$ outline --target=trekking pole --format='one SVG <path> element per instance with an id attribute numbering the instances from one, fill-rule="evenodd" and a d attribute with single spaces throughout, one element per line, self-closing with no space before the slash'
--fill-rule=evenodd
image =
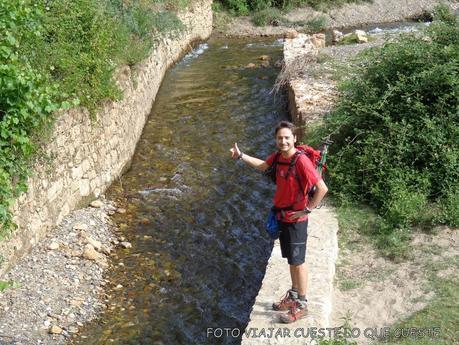
<path id="1" fill-rule="evenodd" d="M 330 135 L 323 139 L 322 145 L 321 149 L 319 149 L 321 152 L 321 157 L 319 162 L 317 166 L 317 170 L 320 176 L 322 177 L 324 169 L 326 166 L 326 162 L 329 146 L 334 142 L 330 139 Z M 315 185 L 312 189 L 311 187 L 311 192 L 310 197 L 313 197 L 313 193 L 315 192 Z M 321 208 L 323 204 L 319 204 L 316 208 Z"/>
<path id="2" fill-rule="evenodd" d="M 322 176 L 324 168 L 326 165 L 326 161 L 329 147 L 333 142 L 330 138 L 330 136 L 328 136 L 323 139 L 321 153 L 321 157 L 319 162 L 317 166 L 318 173 Z"/>

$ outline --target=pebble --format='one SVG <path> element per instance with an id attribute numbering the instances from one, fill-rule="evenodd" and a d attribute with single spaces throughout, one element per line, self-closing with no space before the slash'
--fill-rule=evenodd
<path id="1" fill-rule="evenodd" d="M 49 333 L 52 334 L 60 334 L 64 331 L 63 330 L 61 327 L 54 325 L 49 329 Z"/>
<path id="2" fill-rule="evenodd" d="M 78 223 L 73 226 L 74 231 L 75 230 L 80 230 L 81 232 L 81 230 L 85 231 L 88 230 L 88 225 L 84 223 Z"/>
<path id="3" fill-rule="evenodd" d="M 100 208 L 104 206 L 104 203 L 101 201 L 99 200 L 95 200 L 91 202 L 90 205 L 91 207 L 96 208 Z"/>
<path id="4" fill-rule="evenodd" d="M 132 248 L 132 244 L 129 242 L 128 242 L 124 241 L 126 242 L 121 242 L 120 244 L 123 248 L 128 249 L 128 248 Z"/>
<path id="5" fill-rule="evenodd" d="M 53 242 L 49 244 L 48 249 L 51 250 L 55 250 L 59 249 L 59 243 L 55 242 Z"/>

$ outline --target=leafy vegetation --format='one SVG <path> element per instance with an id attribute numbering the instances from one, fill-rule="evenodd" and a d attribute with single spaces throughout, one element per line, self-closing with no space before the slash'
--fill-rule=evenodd
<path id="1" fill-rule="evenodd" d="M 256 12 L 268 9 L 269 8 L 276 8 L 284 10 L 300 7 L 309 6 L 317 10 L 326 10 L 333 7 L 338 7 L 348 3 L 354 3 L 367 2 L 370 0 L 221 0 L 221 3 L 234 15 L 247 15 L 251 12 Z"/>
<path id="2" fill-rule="evenodd" d="M 94 115 L 99 104 L 106 99 L 117 99 L 122 95 L 112 79 L 117 67 L 124 64 L 134 65 L 146 57 L 159 38 L 167 35 L 172 37 L 185 29 L 174 11 L 187 5 L 186 0 L 134 0 L 127 2 L 119 0 L 38 0 L 12 0 L 0 2 L 0 108 L 0 222 L 1 226 L 0 237 L 13 226 L 9 209 L 15 198 L 27 189 L 26 181 L 29 175 L 30 160 L 36 150 L 37 139 L 53 122 L 53 115 L 57 110 L 82 104 Z"/>
<path id="3" fill-rule="evenodd" d="M 17 284 L 15 282 L 11 281 L 4 281 L 0 280 L 0 293 L 4 291 L 9 288 L 16 287 L 17 287 Z"/>
<path id="4" fill-rule="evenodd" d="M 436 9 L 436 21 L 423 32 L 421 37 L 417 34 L 404 35 L 398 40 L 368 51 L 362 55 L 359 67 L 353 76 L 340 85 L 341 96 L 334 111 L 327 117 L 324 130 L 333 134 L 334 143 L 330 156 L 331 189 L 340 201 L 367 203 L 379 213 L 372 233 L 380 247 L 390 256 L 403 255 L 412 226 L 430 227 L 435 224 L 458 226 L 459 197 L 459 27 L 457 19 L 442 6 Z"/>

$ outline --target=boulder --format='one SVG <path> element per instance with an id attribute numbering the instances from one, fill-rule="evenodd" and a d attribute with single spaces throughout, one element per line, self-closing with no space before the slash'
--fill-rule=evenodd
<path id="1" fill-rule="evenodd" d="M 357 43 L 367 43 L 368 41 L 368 37 L 366 32 L 362 30 L 355 30 L 355 32 Z"/>
<path id="2" fill-rule="evenodd" d="M 292 29 L 289 29 L 285 32 L 284 37 L 286 39 L 293 39 L 297 37 L 298 37 L 298 32 L 296 30 Z"/>
<path id="3" fill-rule="evenodd" d="M 311 42 L 315 48 L 319 49 L 321 48 L 325 48 L 326 43 L 325 42 L 325 34 L 321 33 L 317 33 L 319 34 L 313 34 L 311 37 Z"/>
<path id="4" fill-rule="evenodd" d="M 333 30 L 332 33 L 332 42 L 334 43 L 338 43 L 343 37 L 343 33 L 337 30 Z"/>

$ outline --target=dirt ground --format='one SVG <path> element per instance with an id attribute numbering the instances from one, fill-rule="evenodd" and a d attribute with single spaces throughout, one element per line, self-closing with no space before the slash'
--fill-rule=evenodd
<path id="1" fill-rule="evenodd" d="M 429 283 L 430 279 L 458 278 L 459 271 L 453 263 L 458 261 L 459 251 L 459 230 L 444 227 L 438 229 L 438 233 L 434 234 L 419 233 L 414 235 L 410 245 L 414 249 L 410 252 L 408 260 L 398 263 L 382 257 L 373 249 L 366 239 L 357 234 L 352 234 L 345 247 L 341 246 L 336 271 L 333 301 L 332 326 L 336 327 L 347 323 L 351 327 L 355 327 L 360 329 L 389 327 L 396 322 L 425 307 L 435 295 Z M 358 339 L 358 344 L 365 344 L 370 342 L 370 338 L 362 337 Z"/>

